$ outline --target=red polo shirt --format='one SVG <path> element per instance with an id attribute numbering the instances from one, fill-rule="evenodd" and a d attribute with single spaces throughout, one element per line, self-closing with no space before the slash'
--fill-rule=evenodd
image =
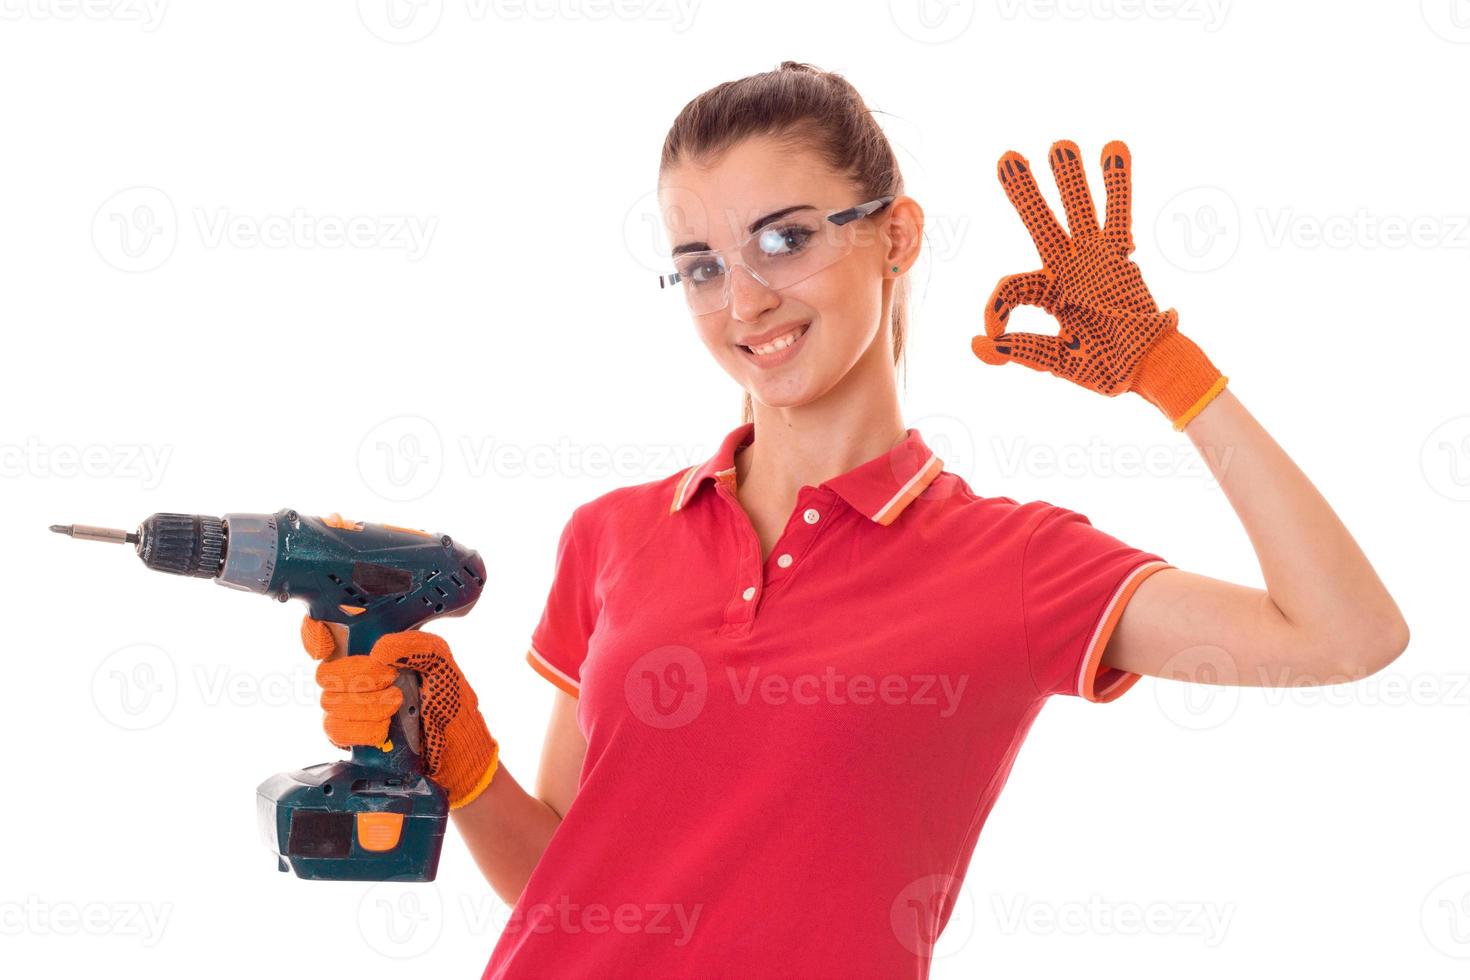
<path id="1" fill-rule="evenodd" d="M 779 540 L 763 562 L 756 533 L 735 495 L 735 451 L 755 438 L 753 423 L 732 430 L 707 462 L 657 480 L 611 491 L 577 507 L 561 533 L 553 582 L 526 659 L 546 679 L 579 698 L 576 717 L 589 745 L 575 798 L 513 909 L 483 976 L 502 978 L 591 977 L 926 977 L 932 946 L 946 923 L 978 837 L 1039 707 L 1053 693 L 1109 702 L 1130 688 L 1139 675 L 1098 668 L 1108 637 L 1139 582 L 1168 563 L 1097 530 L 1082 514 L 1042 502 L 978 496 L 927 447 L 916 428 L 894 449 L 816 486 L 803 486 Z"/>

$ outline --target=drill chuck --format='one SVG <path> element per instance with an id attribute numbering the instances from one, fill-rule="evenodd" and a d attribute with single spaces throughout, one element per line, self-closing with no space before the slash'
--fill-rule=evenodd
<path id="1" fill-rule="evenodd" d="M 138 531 L 137 553 L 147 567 L 174 574 L 211 579 L 218 577 L 223 567 L 227 541 L 226 526 L 221 519 L 213 516 L 170 513 L 157 513 L 144 520 Z"/>

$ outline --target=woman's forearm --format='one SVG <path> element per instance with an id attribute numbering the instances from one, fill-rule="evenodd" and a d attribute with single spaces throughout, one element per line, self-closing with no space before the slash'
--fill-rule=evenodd
<path id="1" fill-rule="evenodd" d="M 1240 520 L 1257 555 L 1270 600 L 1313 649 L 1335 651 L 1353 667 L 1370 673 L 1391 659 L 1407 645 L 1408 629 L 1400 610 L 1351 535 L 1309 479 L 1227 387 L 1183 430 L 1199 449 Z"/>
<path id="2" fill-rule="evenodd" d="M 482 873 L 500 898 L 510 906 L 515 903 L 562 819 L 548 804 L 525 791 L 501 762 L 487 787 L 471 802 L 450 812 L 452 819 Z"/>

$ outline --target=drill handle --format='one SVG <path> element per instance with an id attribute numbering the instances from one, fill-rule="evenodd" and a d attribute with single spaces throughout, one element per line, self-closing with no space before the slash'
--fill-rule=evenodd
<path id="1" fill-rule="evenodd" d="M 422 757 L 423 746 L 419 673 L 400 667 L 395 683 L 402 693 L 402 703 L 390 722 L 385 747 L 359 745 L 352 748 L 353 762 L 405 776 L 421 775 L 423 771 Z M 347 624 L 347 655 L 366 655 L 385 631 L 372 623 Z"/>

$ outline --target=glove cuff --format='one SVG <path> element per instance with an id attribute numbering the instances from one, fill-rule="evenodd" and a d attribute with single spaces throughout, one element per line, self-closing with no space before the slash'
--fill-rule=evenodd
<path id="1" fill-rule="evenodd" d="M 452 741 L 453 749 L 441 762 L 440 771 L 432 777 L 448 792 L 450 809 L 456 809 L 470 803 L 489 785 L 498 769 L 498 743 L 490 734 L 477 708 L 471 708 L 468 713 L 456 720 Z"/>
<path id="2" fill-rule="evenodd" d="M 1172 421 L 1175 431 L 1182 431 L 1226 386 L 1228 380 L 1193 341 L 1172 328 L 1163 333 L 1146 352 L 1140 364 L 1132 389 L 1161 410 Z"/>

